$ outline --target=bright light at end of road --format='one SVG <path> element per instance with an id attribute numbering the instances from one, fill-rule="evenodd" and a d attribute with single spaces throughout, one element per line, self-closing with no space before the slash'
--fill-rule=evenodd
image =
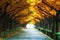
<path id="1" fill-rule="evenodd" d="M 35 27 L 34 24 L 28 24 L 27 23 L 26 28 L 34 28 Z"/>

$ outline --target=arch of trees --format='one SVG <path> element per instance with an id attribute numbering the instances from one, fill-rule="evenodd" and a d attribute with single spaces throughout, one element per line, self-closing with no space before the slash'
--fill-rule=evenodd
<path id="1" fill-rule="evenodd" d="M 60 3 L 59 2 L 60 2 L 60 0 L 54 0 L 53 2 L 52 0 L 41 0 L 41 2 L 34 5 L 32 8 L 34 8 L 33 11 L 30 11 L 29 7 L 32 6 L 27 2 L 27 0 L 14 0 L 12 1 L 12 0 L 1 0 L 0 2 L 2 3 L 0 3 L 0 32 L 8 31 L 9 30 L 9 31 L 20 26 L 25 25 L 26 23 L 30 22 L 32 19 L 29 18 L 31 16 L 34 20 L 38 26 L 39 25 L 39 27 L 36 27 L 38 29 L 39 28 L 39 30 L 40 30 L 46 34 L 52 37 L 52 38 L 57 39 L 58 38 L 59 39 L 58 35 L 57 35 L 58 33 L 57 32 L 60 32 L 59 28 L 60 29 L 59 25 L 60 26 L 60 18 L 59 17 L 60 15 L 59 13 L 60 13 L 59 9 L 60 10 Z M 34 12 L 36 11 L 36 15 L 33 13 Z M 53 36 L 51 36 L 51 33 Z M 28 20 L 27 22 L 26 20 Z M 38 22 L 37 20 L 39 20 Z M 40 0 L 38 1 L 39 2 Z M 36 20 L 36 19 L 38 19 Z M 44 31 L 44 30 L 46 30 Z M 37 15 L 37 16 L 36 16 Z M 40 22 L 39 21 L 40 21 Z M 0 33 L 1 34 L 1 33 Z"/>

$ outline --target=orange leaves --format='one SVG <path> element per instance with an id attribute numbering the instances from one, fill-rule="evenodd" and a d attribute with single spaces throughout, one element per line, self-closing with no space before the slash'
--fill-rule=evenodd
<path id="1" fill-rule="evenodd" d="M 60 0 L 21 0 L 21 1 L 20 0 L 10 0 L 12 3 L 6 9 L 7 14 L 9 14 L 10 16 L 14 16 L 11 18 L 14 19 L 15 17 L 17 17 L 16 20 L 19 21 L 20 23 L 25 23 L 31 21 L 33 24 L 34 22 L 39 22 L 40 20 L 44 20 L 45 18 L 48 18 L 52 16 L 56 16 L 56 10 L 60 10 Z M 18 17 L 17 16 L 18 16 Z"/>
<path id="2" fill-rule="evenodd" d="M 45 15 L 47 16 L 45 17 L 56 16 L 56 10 L 55 12 L 54 7 L 52 10 L 51 6 L 50 6 L 47 4 L 41 3 L 36 6 L 40 9 L 37 10 L 39 11 Z"/>
<path id="3" fill-rule="evenodd" d="M 60 10 L 60 0 L 56 0 L 58 1 L 54 4 L 57 6 L 58 10 Z"/>
<path id="4" fill-rule="evenodd" d="M 57 1 L 55 0 L 45 0 L 46 2 L 50 4 L 53 4 Z"/>
<path id="5" fill-rule="evenodd" d="M 48 12 L 52 9 L 50 7 L 43 3 L 38 4 L 40 5 L 36 5 L 38 6 L 43 10 L 47 12 Z"/>
<path id="6" fill-rule="evenodd" d="M 52 6 L 57 10 L 59 10 L 60 8 L 60 0 L 45 0 L 44 2 L 50 6 Z"/>
<path id="7" fill-rule="evenodd" d="M 56 16 L 56 11 L 55 10 L 51 10 L 50 13 L 51 15 Z"/>

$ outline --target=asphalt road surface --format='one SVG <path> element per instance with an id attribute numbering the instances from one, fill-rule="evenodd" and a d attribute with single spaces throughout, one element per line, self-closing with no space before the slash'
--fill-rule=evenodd
<path id="1" fill-rule="evenodd" d="M 32 29 L 24 29 L 23 31 L 16 35 L 10 38 L 4 39 L 7 40 L 52 40 L 52 39 L 41 32 L 34 28 Z"/>

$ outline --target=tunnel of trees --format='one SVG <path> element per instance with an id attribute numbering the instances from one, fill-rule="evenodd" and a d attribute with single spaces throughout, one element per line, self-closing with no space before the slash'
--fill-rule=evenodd
<path id="1" fill-rule="evenodd" d="M 19 27 L 25 27 L 25 26 L 29 21 L 24 23 L 24 24 L 20 24 L 20 22 L 18 21 L 20 19 L 20 17 L 22 17 L 23 16 L 26 17 L 27 15 L 30 15 L 32 13 L 28 10 L 29 14 L 26 15 L 26 14 L 22 15 L 22 14 L 18 15 L 18 12 L 21 11 L 29 7 L 29 4 L 27 2 L 23 1 L 23 2 L 21 2 L 20 4 L 18 4 L 18 0 L 15 5 L 14 4 L 12 4 L 13 5 L 12 7 L 14 8 L 12 9 L 8 6 L 11 5 L 11 1 L 8 1 L 8 0 L 5 1 L 3 0 L 1 1 L 1 3 L 0 3 L 0 35 L 1 37 L 6 37 L 6 36 L 3 36 L 5 34 L 4 32 L 9 32 L 14 29 L 15 30 L 16 28 L 19 28 Z M 42 8 L 40 8 L 39 4 L 37 5 L 37 7 L 40 10 L 43 11 L 43 13 L 45 16 L 44 16 L 44 19 L 41 20 L 39 18 L 40 22 L 36 23 L 35 26 L 36 26 L 35 28 L 36 28 L 46 34 L 47 35 L 54 39 L 54 40 L 60 40 L 60 10 L 59 9 L 60 7 L 57 8 L 57 7 L 54 6 L 50 6 L 46 2 L 42 0 L 42 3 L 43 3 L 47 5 L 52 9 L 54 9 L 56 11 L 56 16 L 55 16 L 42 9 Z M 47 14 L 51 16 L 48 19 L 46 15 Z M 15 7 L 16 4 L 18 4 L 17 6 L 19 6 L 19 7 Z M 20 0 L 19 2 L 22 1 Z M 22 5 L 22 3 L 24 4 Z M 16 16 L 17 14 L 18 16 Z M 43 17 L 43 15 L 41 15 Z M 44 12 L 46 12 L 44 13 Z M 47 13 L 45 14 L 45 13 Z M 20 6 L 21 5 L 21 6 Z M 13 7 L 14 6 L 14 7 Z M 10 9 L 9 8 L 10 8 Z M 16 9 L 15 9 L 16 8 Z M 10 10 L 11 9 L 11 10 Z M 14 9 L 14 10 L 13 10 Z M 12 10 L 12 11 L 11 10 Z M 17 20 L 18 19 L 18 20 Z"/>
<path id="2" fill-rule="evenodd" d="M 36 24 L 36 26 L 39 26 L 37 27 L 36 28 L 41 31 L 55 40 L 60 40 L 59 34 L 60 30 L 60 17 L 59 19 L 60 13 L 59 15 L 60 11 L 57 11 L 57 13 L 56 17 L 53 17 L 53 16 L 47 19 L 47 17 L 45 20 L 41 20 L 41 22 Z"/>

